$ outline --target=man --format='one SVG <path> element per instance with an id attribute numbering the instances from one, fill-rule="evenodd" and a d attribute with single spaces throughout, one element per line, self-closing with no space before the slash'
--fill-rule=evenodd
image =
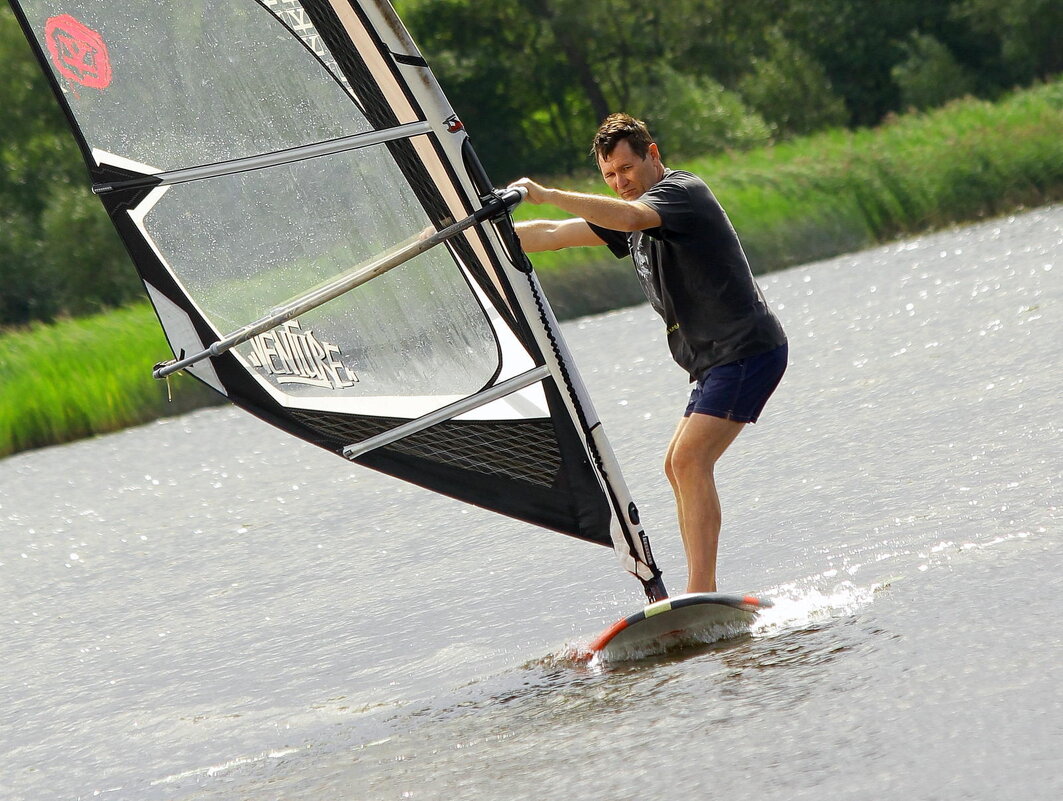
<path id="1" fill-rule="evenodd" d="M 630 254 L 649 302 L 664 319 L 668 341 L 674 360 L 687 371 L 696 386 L 666 452 L 665 471 L 675 494 L 680 529 L 688 564 L 687 592 L 716 592 L 716 560 L 722 516 L 714 478 L 715 464 L 747 423 L 754 423 L 783 375 L 787 362 L 787 341 L 780 322 L 767 305 L 726 214 L 705 183 L 691 173 L 667 169 L 644 123 L 626 114 L 613 114 L 604 121 L 594 138 L 593 153 L 604 179 L 617 198 L 546 188 L 524 177 L 512 185 L 527 189 L 527 203 L 553 205 L 576 216 L 562 221 L 544 220 L 519 223 L 516 228 L 524 250 L 534 252 L 577 246 L 606 245 L 618 258 Z"/>

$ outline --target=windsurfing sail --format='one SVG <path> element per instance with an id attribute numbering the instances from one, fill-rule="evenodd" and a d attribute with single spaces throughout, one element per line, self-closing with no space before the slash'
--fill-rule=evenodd
<path id="1" fill-rule="evenodd" d="M 157 377 L 181 368 L 265 421 L 354 462 L 512 517 L 613 548 L 624 568 L 641 580 L 651 601 L 666 595 L 638 514 L 550 308 L 516 236 L 507 210 L 520 198 L 492 188 L 464 129 L 414 43 L 387 0 L 10 0 L 82 148 L 92 182 L 143 281 L 176 358 L 156 368 Z"/>

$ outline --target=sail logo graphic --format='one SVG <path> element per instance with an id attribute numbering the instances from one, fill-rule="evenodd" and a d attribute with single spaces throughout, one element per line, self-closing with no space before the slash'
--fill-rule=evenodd
<path id="1" fill-rule="evenodd" d="M 110 85 L 112 78 L 110 59 L 107 47 L 101 35 L 67 13 L 47 19 L 45 26 L 45 40 L 52 62 L 59 73 L 66 78 L 85 87 L 101 90 Z"/>
<path id="2" fill-rule="evenodd" d="M 249 359 L 254 366 L 263 370 L 276 379 L 278 383 L 295 383 L 330 389 L 340 389 L 352 386 L 359 381 L 357 374 L 342 363 L 340 349 L 336 345 L 320 341 L 312 331 L 302 331 L 298 320 L 285 322 L 282 326 L 250 339 L 252 349 Z"/>

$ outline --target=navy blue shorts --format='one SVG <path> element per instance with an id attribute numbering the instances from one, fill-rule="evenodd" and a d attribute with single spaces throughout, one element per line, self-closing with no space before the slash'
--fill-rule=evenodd
<path id="1" fill-rule="evenodd" d="M 695 386 L 692 392 L 684 416 L 689 416 L 694 412 L 746 423 L 755 423 L 769 398 L 777 387 L 786 369 L 788 360 L 788 347 L 786 343 L 770 351 L 711 368 Z"/>

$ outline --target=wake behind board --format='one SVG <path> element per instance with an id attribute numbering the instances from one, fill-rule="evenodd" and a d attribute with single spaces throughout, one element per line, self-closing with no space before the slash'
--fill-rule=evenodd
<path id="1" fill-rule="evenodd" d="M 770 601 L 747 595 L 712 593 L 692 593 L 673 597 L 648 605 L 641 611 L 617 622 L 592 642 L 589 647 L 592 657 L 598 657 L 608 661 L 628 661 L 658 654 L 688 646 L 702 645 L 748 633 L 759 611 L 772 605 Z"/>

